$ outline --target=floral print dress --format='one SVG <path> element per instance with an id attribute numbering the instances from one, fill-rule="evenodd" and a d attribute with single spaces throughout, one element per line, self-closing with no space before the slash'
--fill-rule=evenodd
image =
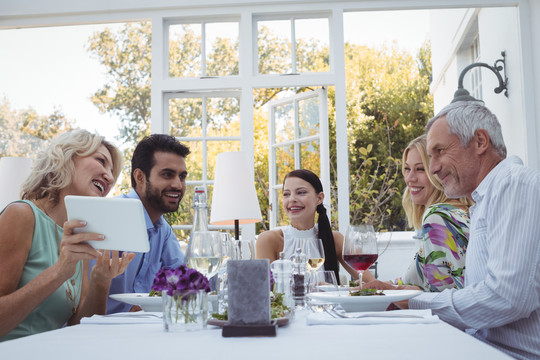
<path id="1" fill-rule="evenodd" d="M 413 285 L 421 287 L 424 291 L 439 292 L 448 288 L 456 288 L 460 289 L 464 287 L 465 256 L 469 235 L 470 218 L 467 212 L 455 206 L 448 204 L 436 204 L 427 208 L 423 216 L 422 235 L 422 241 L 413 261 L 409 266 L 406 272 L 399 278 L 395 280 L 395 284 L 402 285 Z"/>

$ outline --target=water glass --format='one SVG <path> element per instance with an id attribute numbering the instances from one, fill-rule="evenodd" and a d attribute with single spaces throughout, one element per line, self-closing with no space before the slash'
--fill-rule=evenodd
<path id="1" fill-rule="evenodd" d="M 318 292 L 339 291 L 339 289 L 335 273 L 336 272 L 327 270 L 323 271 L 318 271 L 313 274 L 310 278 L 310 282 L 309 291 L 311 293 Z"/>
<path id="2" fill-rule="evenodd" d="M 209 279 L 217 274 L 222 258 L 222 242 L 219 231 L 204 231 L 202 232 L 194 232 L 190 240 L 186 254 L 187 263 L 188 267 L 192 268 L 200 272 Z"/>
<path id="3" fill-rule="evenodd" d="M 235 259 L 238 260 L 253 260 L 255 257 L 255 253 L 252 241 L 248 240 L 234 240 L 235 254 Z"/>

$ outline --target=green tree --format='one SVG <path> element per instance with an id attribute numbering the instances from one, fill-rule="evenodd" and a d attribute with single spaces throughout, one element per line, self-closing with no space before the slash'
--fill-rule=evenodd
<path id="1" fill-rule="evenodd" d="M 367 222 L 381 225 L 386 228 L 404 229 L 405 224 L 400 195 L 405 187 L 400 170 L 400 159 L 403 150 L 411 140 L 423 133 L 425 124 L 432 115 L 433 103 L 432 96 L 428 93 L 431 74 L 430 46 L 427 42 L 419 51 L 416 63 L 412 55 L 395 47 L 371 48 L 346 44 L 347 98 L 347 107 L 351 196 L 351 222 Z"/>
<path id="2" fill-rule="evenodd" d="M 51 115 L 45 116 L 39 115 L 34 109 L 30 108 L 24 109 L 19 111 L 12 109 L 8 100 L 4 98 L 0 102 L 0 157 L 7 156 L 16 156 L 31 157 L 38 151 L 43 148 L 46 141 L 65 131 L 73 129 L 73 122 L 65 117 L 61 109 L 55 109 Z"/>
<path id="3" fill-rule="evenodd" d="M 423 47 L 415 60 L 412 55 L 393 47 L 376 49 L 346 43 L 347 109 L 351 195 L 351 220 L 369 222 L 403 228 L 404 224 L 399 195 L 404 187 L 399 168 L 401 152 L 409 141 L 423 132 L 423 128 L 432 111 L 432 99 L 428 92 L 431 71 L 429 43 Z M 146 23 L 127 24 L 117 34 L 107 30 L 93 35 L 88 49 L 109 69 L 107 83 L 91 98 L 102 112 L 109 112 L 122 118 L 121 139 L 128 147 L 125 154 L 128 161 L 134 145 L 149 132 L 150 106 L 150 25 Z M 267 117 L 264 105 L 284 93 L 295 93 L 311 90 L 308 88 L 268 88 L 254 90 L 255 176 L 264 221 L 257 225 L 259 231 L 267 229 L 268 189 L 268 140 Z M 181 32 L 183 36 L 170 39 L 169 75 L 174 76 L 200 76 L 200 36 L 188 25 L 182 25 Z M 266 27 L 259 29 L 258 45 L 259 73 L 263 74 L 287 72 L 291 67 L 288 40 L 271 33 Z M 200 132 L 202 104 L 197 98 L 173 100 L 169 106 L 172 134 L 179 136 L 192 136 Z M 229 39 L 217 38 L 207 59 L 207 74 L 238 74 L 237 44 Z M 216 133 L 227 132 L 232 135 L 237 131 L 239 106 L 229 99 L 216 99 L 214 105 L 208 106 L 209 130 Z M 302 40 L 297 47 L 298 69 L 304 71 L 327 71 L 329 67 L 328 49 L 313 40 Z M 332 181 L 336 185 L 335 176 L 336 153 L 335 144 L 334 90 L 329 88 L 329 104 Z M 169 218 L 175 223 L 190 212 L 191 201 L 186 199 L 176 217 Z M 231 144 L 223 144 L 212 152 L 229 151 Z M 199 156 L 191 155 L 195 170 Z"/>

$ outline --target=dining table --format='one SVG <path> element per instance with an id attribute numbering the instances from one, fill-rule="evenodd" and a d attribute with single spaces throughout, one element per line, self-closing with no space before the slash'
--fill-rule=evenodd
<path id="1" fill-rule="evenodd" d="M 45 360 L 64 360 L 127 359 L 131 360 L 170 359 L 195 359 L 200 360 L 233 359 L 237 360 L 270 359 L 332 359 L 346 357 L 365 359 L 409 359 L 430 358 L 441 360 L 446 359 L 511 359 L 508 355 L 485 343 L 442 321 L 427 323 L 352 324 L 342 323 L 309 325 L 308 321 L 311 311 L 303 309 L 295 312 L 287 325 L 278 328 L 276 337 L 223 337 L 221 327 L 209 325 L 203 330 L 188 332 L 165 332 L 160 318 L 146 320 L 138 313 L 127 313 L 123 316 L 106 316 L 84 320 L 79 324 L 0 343 L 0 358 L 5 360 L 12 359 Z"/>

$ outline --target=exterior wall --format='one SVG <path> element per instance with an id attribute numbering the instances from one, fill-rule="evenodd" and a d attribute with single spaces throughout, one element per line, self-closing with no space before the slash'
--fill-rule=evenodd
<path id="1" fill-rule="evenodd" d="M 505 7 L 503 8 L 485 8 L 478 10 L 470 9 L 452 10 L 438 10 L 432 11 L 431 23 L 432 41 L 433 78 L 432 91 L 434 95 L 435 113 L 450 102 L 457 87 L 458 79 L 462 69 L 467 65 L 459 56 L 460 47 L 467 42 L 468 31 L 477 19 L 480 51 L 480 61 L 492 65 L 496 60 L 501 58 L 501 51 L 506 51 L 506 74 L 509 79 L 508 92 L 508 98 L 502 94 L 497 94 L 492 90 L 499 84 L 495 75 L 490 69 L 482 68 L 482 96 L 485 103 L 497 116 L 501 123 L 505 141 L 509 155 L 518 155 L 524 162 L 535 166 L 527 147 L 527 126 L 524 107 L 522 55 L 520 44 L 518 13 L 518 7 Z M 472 75 L 470 70 L 465 76 L 465 81 Z M 467 80 L 464 87 L 470 91 L 467 87 Z"/>
<path id="2" fill-rule="evenodd" d="M 482 10 L 479 15 L 479 27 L 482 61 L 492 65 L 495 59 L 499 59 L 501 51 L 505 50 L 507 55 L 506 62 L 506 72 L 509 79 L 508 89 L 509 97 L 507 98 L 500 94 L 496 94 L 493 90 L 498 84 L 496 77 L 490 70 L 484 68 L 482 76 L 484 100 L 486 104 L 497 116 L 501 124 L 505 142 L 509 155 L 518 155 L 525 163 L 529 162 L 526 146 L 524 139 L 526 133 L 525 116 L 522 102 L 523 96 L 523 83 L 519 42 L 517 14 L 517 8 L 492 8 Z M 501 23 L 506 25 L 501 27 Z"/>
<path id="3" fill-rule="evenodd" d="M 410 231 L 411 232 L 397 232 L 381 234 L 378 240 L 378 249 L 380 255 L 378 259 L 377 270 L 378 279 L 383 281 L 392 280 L 400 276 L 406 271 L 408 266 L 413 260 L 419 245 L 413 238 L 414 232 Z"/>

